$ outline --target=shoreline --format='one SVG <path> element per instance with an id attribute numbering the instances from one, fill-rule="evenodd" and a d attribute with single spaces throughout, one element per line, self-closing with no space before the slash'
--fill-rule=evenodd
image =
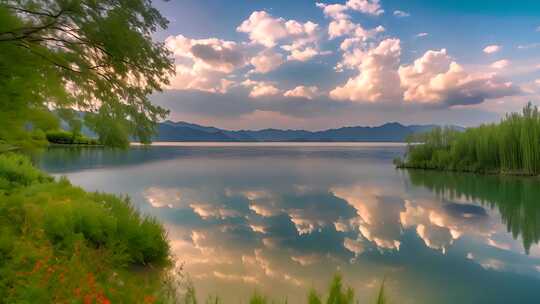
<path id="1" fill-rule="evenodd" d="M 478 171 L 468 170 L 450 169 L 428 168 L 410 166 L 402 165 L 398 165 L 394 168 L 401 170 L 408 170 L 429 171 L 433 171 L 447 173 L 452 173 L 471 174 L 487 176 L 513 177 L 540 178 L 540 175 L 530 174 L 522 172 L 512 172 L 490 171 Z"/>

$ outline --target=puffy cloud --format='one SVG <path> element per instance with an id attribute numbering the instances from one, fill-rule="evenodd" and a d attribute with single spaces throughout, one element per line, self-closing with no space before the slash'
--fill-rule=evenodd
<path id="1" fill-rule="evenodd" d="M 245 65 L 247 62 L 243 47 L 235 42 L 231 41 L 227 41 L 215 38 L 201 39 L 191 39 L 178 34 L 177 36 L 169 36 L 165 41 L 166 45 L 181 62 L 190 61 L 194 69 L 203 70 L 211 70 L 226 73 L 230 73 L 236 69 Z"/>
<path id="2" fill-rule="evenodd" d="M 298 86 L 293 89 L 289 90 L 284 93 L 284 96 L 289 97 L 294 97 L 301 98 L 312 99 L 319 94 L 319 89 L 315 86 L 308 86 L 310 87 L 302 86 Z"/>
<path id="3" fill-rule="evenodd" d="M 497 69 L 503 69 L 507 67 L 510 63 L 510 61 L 505 59 L 503 59 L 492 63 L 491 66 L 492 68 Z"/>
<path id="4" fill-rule="evenodd" d="M 264 11 L 257 11 L 252 13 L 248 19 L 244 21 L 236 30 L 240 32 L 248 33 L 252 42 L 263 45 L 267 47 L 273 47 L 280 43 L 285 43 L 280 47 L 289 52 L 288 60 L 306 61 L 319 54 L 318 45 L 319 28 L 318 24 L 309 21 L 302 23 L 295 20 L 286 20 L 282 18 L 276 18 Z"/>
<path id="5" fill-rule="evenodd" d="M 355 44 L 350 43 L 355 41 L 358 42 L 365 42 L 370 38 L 374 38 L 377 34 L 384 31 L 384 27 L 380 26 L 373 29 L 368 30 L 364 29 L 361 25 L 354 23 L 347 19 L 342 19 L 338 20 L 334 20 L 329 23 L 328 32 L 330 40 L 342 36 L 351 36 L 341 46 L 342 49 L 345 50 L 355 45 Z"/>
<path id="6" fill-rule="evenodd" d="M 484 53 L 489 54 L 495 53 L 497 52 L 502 48 L 498 45 L 487 45 L 483 50 Z"/>
<path id="7" fill-rule="evenodd" d="M 350 9 L 361 12 L 366 14 L 375 15 L 377 16 L 383 14 L 384 12 L 380 5 L 379 0 L 349 0 L 346 4 Z"/>
<path id="8" fill-rule="evenodd" d="M 301 47 L 295 47 L 294 45 L 290 45 L 288 46 L 283 46 L 283 49 L 290 51 L 291 53 L 287 58 L 287 59 L 292 61 L 293 60 L 304 62 L 309 60 L 319 54 L 319 53 L 315 48 L 311 47 L 299 48 Z"/>
<path id="9" fill-rule="evenodd" d="M 184 90 L 191 89 L 217 93 L 225 93 L 232 83 L 232 80 L 225 79 L 227 75 L 244 66 L 248 63 L 247 49 L 242 45 L 232 41 L 227 41 L 215 38 L 201 39 L 191 39 L 181 35 L 169 36 L 165 41 L 167 48 L 172 51 L 175 57 L 176 65 L 176 75 L 171 81 L 170 88 Z"/>
<path id="10" fill-rule="evenodd" d="M 234 81 L 227 79 L 225 73 L 202 69 L 198 69 L 191 67 L 177 64 L 175 69 L 177 74 L 170 81 L 169 89 L 184 90 L 195 90 L 213 93 L 218 93 L 225 94 L 234 83 Z"/>
<path id="11" fill-rule="evenodd" d="M 236 30 L 240 32 L 248 33 L 251 41 L 268 47 L 272 47 L 276 45 L 278 41 L 284 40 L 287 38 L 300 39 L 313 38 L 317 31 L 318 25 L 310 21 L 303 23 L 301 23 L 295 20 L 286 20 L 282 18 L 276 18 L 264 11 L 254 11 L 247 20 L 243 21 L 241 25 Z"/>
<path id="12" fill-rule="evenodd" d="M 317 1 L 316 6 L 322 9 L 325 16 L 334 19 L 346 19 L 350 17 L 344 12 L 349 9 L 347 5 L 339 4 L 327 4 L 318 2 Z"/>
<path id="13" fill-rule="evenodd" d="M 267 49 L 262 51 L 255 56 L 249 62 L 255 67 L 254 71 L 258 73 L 266 73 L 271 71 L 277 68 L 284 62 L 283 55 L 274 51 L 271 49 Z"/>
<path id="14" fill-rule="evenodd" d="M 413 64 L 399 67 L 399 75 L 401 82 L 401 86 L 405 89 L 403 99 L 408 102 L 433 103 L 450 105 L 469 104 L 480 103 L 489 98 L 497 98 L 516 94 L 520 91 L 510 82 L 504 81 L 498 78 L 493 74 L 471 74 L 465 71 L 463 67 L 451 59 L 447 54 L 446 49 L 442 49 L 438 51 L 430 50 L 421 57 L 415 60 Z"/>
<path id="15" fill-rule="evenodd" d="M 328 32 L 330 39 L 333 39 L 340 36 L 347 35 L 351 33 L 356 29 L 357 25 L 349 20 L 350 19 L 340 19 L 338 20 L 334 20 L 329 23 Z"/>
<path id="16" fill-rule="evenodd" d="M 410 15 L 410 13 L 403 11 L 399 10 L 395 10 L 393 13 L 394 16 L 399 17 L 409 17 Z"/>
<path id="17" fill-rule="evenodd" d="M 327 4 L 319 2 L 316 3 L 316 6 L 322 9 L 325 16 L 334 19 L 346 19 L 351 17 L 345 13 L 348 10 L 352 10 L 360 12 L 365 14 L 376 15 L 380 15 L 385 12 L 380 5 L 379 0 L 350 0 L 343 4 Z"/>
<path id="18" fill-rule="evenodd" d="M 353 66 L 356 64 L 359 71 L 357 76 L 349 79 L 343 86 L 336 88 L 330 92 L 330 97 L 339 100 L 348 100 L 356 102 L 369 102 L 388 101 L 397 99 L 401 99 L 401 90 L 399 84 L 399 77 L 397 70 L 399 63 L 401 51 L 400 43 L 400 39 L 385 39 L 377 46 L 367 51 L 363 51 L 360 49 L 355 49 L 350 59 L 344 58 L 345 65 Z"/>
<path id="19" fill-rule="evenodd" d="M 255 81 L 248 79 L 242 83 L 243 85 L 247 87 L 251 87 L 251 90 L 249 94 L 250 97 L 255 98 L 268 96 L 272 96 L 276 95 L 280 93 L 280 90 L 272 84 L 267 82 L 259 81 Z"/>

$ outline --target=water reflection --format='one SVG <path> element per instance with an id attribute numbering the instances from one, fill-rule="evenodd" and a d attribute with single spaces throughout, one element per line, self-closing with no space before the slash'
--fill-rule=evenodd
<path id="1" fill-rule="evenodd" d="M 540 196 L 534 180 L 456 175 L 417 171 L 395 171 L 390 160 L 403 151 L 398 147 L 364 147 L 360 145 L 345 147 L 156 147 L 148 149 L 134 149 L 121 155 L 97 150 L 70 159 L 68 163 L 59 162 L 54 150 L 42 159 L 42 165 L 52 171 L 67 174 L 72 181 L 89 189 L 129 194 L 143 211 L 157 216 L 167 227 L 174 252 L 183 260 L 201 296 L 220 294 L 229 302 L 240 302 L 255 290 L 285 297 L 292 303 L 302 302 L 308 289 L 313 286 L 321 290 L 334 272 L 340 271 L 358 292 L 361 301 L 372 299 L 377 285 L 385 274 L 390 295 L 397 303 L 532 303 L 539 299 L 536 290 L 540 282 L 539 215 L 537 202 Z"/>
<path id="2" fill-rule="evenodd" d="M 538 244 L 540 237 L 540 180 L 536 178 L 485 176 L 480 177 L 472 174 L 438 173 L 419 170 L 410 170 L 408 174 L 413 185 L 425 187 L 436 193 L 438 197 L 451 200 L 469 200 L 478 202 L 482 205 L 499 211 L 502 221 L 506 225 L 508 232 L 512 233 L 513 237 L 522 239 L 524 249 L 528 253 L 533 244 Z"/>

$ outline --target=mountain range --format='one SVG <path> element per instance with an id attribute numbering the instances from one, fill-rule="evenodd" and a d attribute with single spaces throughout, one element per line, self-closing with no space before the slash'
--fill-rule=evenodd
<path id="1" fill-rule="evenodd" d="M 294 141 L 301 142 L 404 142 L 410 134 L 426 132 L 438 126 L 436 125 L 403 125 L 396 122 L 386 123 L 382 125 L 373 127 L 365 126 L 360 126 L 344 127 L 319 131 L 270 129 L 254 130 L 239 130 L 235 131 L 206 126 L 185 122 L 175 122 L 168 120 L 158 124 L 158 134 L 152 139 L 155 141 L 207 141 L 230 142 L 290 142 Z M 457 130 L 464 130 L 464 128 L 459 126 L 449 126 Z"/>

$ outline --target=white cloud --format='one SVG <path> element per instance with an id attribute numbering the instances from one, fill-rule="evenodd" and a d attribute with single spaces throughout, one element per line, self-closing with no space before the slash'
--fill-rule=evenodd
<path id="1" fill-rule="evenodd" d="M 291 54 L 287 56 L 287 59 L 291 61 L 295 60 L 298 61 L 304 62 L 309 60 L 319 54 L 319 53 L 315 48 L 311 47 L 300 48 L 296 48 L 288 46 L 284 46 L 283 48 L 291 52 Z"/>
<path id="2" fill-rule="evenodd" d="M 182 90 L 199 90 L 217 93 L 225 93 L 232 84 L 231 80 L 226 79 L 227 75 L 244 66 L 248 63 L 247 49 L 243 46 L 232 41 L 228 41 L 215 38 L 201 39 L 191 39 L 181 35 L 169 36 L 165 41 L 167 48 L 172 51 L 175 57 L 176 74 L 171 80 L 170 88 Z"/>
<path id="3" fill-rule="evenodd" d="M 426 32 L 423 32 L 419 33 L 415 36 L 419 38 L 428 36 L 429 34 Z"/>
<path id="4" fill-rule="evenodd" d="M 495 53 L 501 50 L 501 46 L 497 45 L 487 45 L 483 50 L 484 53 L 489 54 Z"/>
<path id="5" fill-rule="evenodd" d="M 536 29 L 537 32 L 540 32 L 540 27 L 539 25 Z"/>
<path id="6" fill-rule="evenodd" d="M 375 15 L 377 16 L 383 14 L 384 12 L 380 5 L 379 0 L 349 0 L 346 4 L 350 9 L 361 12 L 366 14 Z"/>
<path id="7" fill-rule="evenodd" d="M 344 4 L 327 4 L 319 2 L 316 3 L 316 6 L 322 9 L 325 16 L 336 20 L 341 19 L 347 19 L 351 17 L 345 12 L 348 10 L 352 10 L 360 12 L 366 14 L 379 16 L 385 12 L 381 7 L 379 0 L 349 0 Z"/>
<path id="8" fill-rule="evenodd" d="M 302 86 L 298 86 L 293 89 L 289 90 L 284 93 L 284 96 L 289 97 L 293 97 L 310 99 L 310 100 L 314 98 L 315 96 L 319 95 L 319 89 L 315 86 L 308 86 L 310 87 Z"/>
<path id="9" fill-rule="evenodd" d="M 240 32 L 248 33 L 252 42 L 263 45 L 267 47 L 275 47 L 278 43 L 285 44 L 280 47 L 289 52 L 288 60 L 306 61 L 319 54 L 318 46 L 319 32 L 319 25 L 310 21 L 303 23 L 293 20 L 286 20 L 282 18 L 276 18 L 264 11 L 257 11 L 252 13 L 248 19 L 244 21 L 236 30 Z"/>
<path id="10" fill-rule="evenodd" d="M 492 63 L 490 66 L 495 69 L 503 69 L 507 67 L 510 63 L 510 61 L 505 59 L 504 59 Z"/>
<path id="11" fill-rule="evenodd" d="M 191 39 L 178 34 L 177 36 L 169 36 L 165 41 L 166 45 L 173 53 L 178 61 L 192 61 L 192 68 L 199 70 L 211 70 L 225 73 L 229 73 L 240 67 L 244 66 L 247 62 L 243 47 L 235 42 L 223 40 L 217 38 L 199 39 Z"/>
<path id="12" fill-rule="evenodd" d="M 345 64 L 350 66 L 357 64 L 359 74 L 355 77 L 351 78 L 342 86 L 336 88 L 330 92 L 330 97 L 339 100 L 348 100 L 356 102 L 370 102 L 387 101 L 400 99 L 401 90 L 399 84 L 399 76 L 397 72 L 401 50 L 399 39 L 385 39 L 377 46 L 367 51 L 356 49 L 350 56 L 352 57 Z M 346 57 L 343 61 L 347 61 Z"/>
<path id="13" fill-rule="evenodd" d="M 429 50 L 423 56 L 415 60 L 413 64 L 401 66 L 399 69 L 401 84 L 405 91 L 403 97 L 406 102 L 436 103 L 450 105 L 482 103 L 485 99 L 514 95 L 519 91 L 511 82 L 504 81 L 498 78 L 493 74 L 473 74 L 466 72 L 464 68 L 447 55 L 446 49 L 442 49 L 438 51 Z"/>
<path id="14" fill-rule="evenodd" d="M 251 90 L 249 94 L 250 97 L 255 98 L 261 97 L 272 96 L 276 95 L 280 93 L 280 90 L 272 84 L 267 82 L 257 81 L 253 81 L 249 79 L 242 83 L 244 86 L 251 87 Z"/>
<path id="15" fill-rule="evenodd" d="M 409 17 L 410 15 L 410 13 L 403 11 L 399 10 L 395 10 L 393 13 L 394 16 L 399 17 Z"/>
<path id="16" fill-rule="evenodd" d="M 344 12 L 349 9 L 347 5 L 339 4 L 327 4 L 318 2 L 317 1 L 316 6 L 323 9 L 323 14 L 327 17 L 334 19 L 346 19 L 350 17 Z"/>
<path id="17" fill-rule="evenodd" d="M 301 23 L 295 20 L 286 20 L 282 18 L 276 18 L 264 11 L 254 11 L 247 20 L 243 21 L 241 25 L 236 30 L 240 32 L 248 33 L 252 42 L 258 43 L 267 47 L 271 47 L 276 46 L 277 42 L 288 38 L 313 38 L 318 28 L 317 24 L 310 21 L 303 23 Z"/>
<path id="18" fill-rule="evenodd" d="M 361 25 L 354 23 L 347 19 L 343 19 L 339 20 L 330 21 L 328 29 L 329 38 L 332 39 L 343 36 L 351 36 L 343 42 L 341 47 L 342 49 L 347 48 L 354 45 L 358 42 L 364 42 L 369 39 L 374 37 L 385 30 L 383 26 L 379 26 L 373 29 L 368 30 L 364 29 Z"/>
<path id="19" fill-rule="evenodd" d="M 330 40 L 331 39 L 352 33 L 357 27 L 357 25 L 349 20 L 350 19 L 340 19 L 338 20 L 334 20 L 329 23 L 328 32 Z"/>
<path id="20" fill-rule="evenodd" d="M 531 49 L 540 47 L 540 43 L 532 43 L 530 44 L 520 45 L 519 44 L 517 48 L 520 49 L 524 50 L 525 49 Z"/>
<path id="21" fill-rule="evenodd" d="M 255 67 L 254 71 L 258 73 L 267 73 L 277 68 L 284 62 L 283 55 L 274 51 L 271 49 L 265 49 L 259 53 L 250 60 L 250 63 Z"/>
<path id="22" fill-rule="evenodd" d="M 536 79 L 535 81 L 536 85 L 540 86 L 540 79 Z"/>

